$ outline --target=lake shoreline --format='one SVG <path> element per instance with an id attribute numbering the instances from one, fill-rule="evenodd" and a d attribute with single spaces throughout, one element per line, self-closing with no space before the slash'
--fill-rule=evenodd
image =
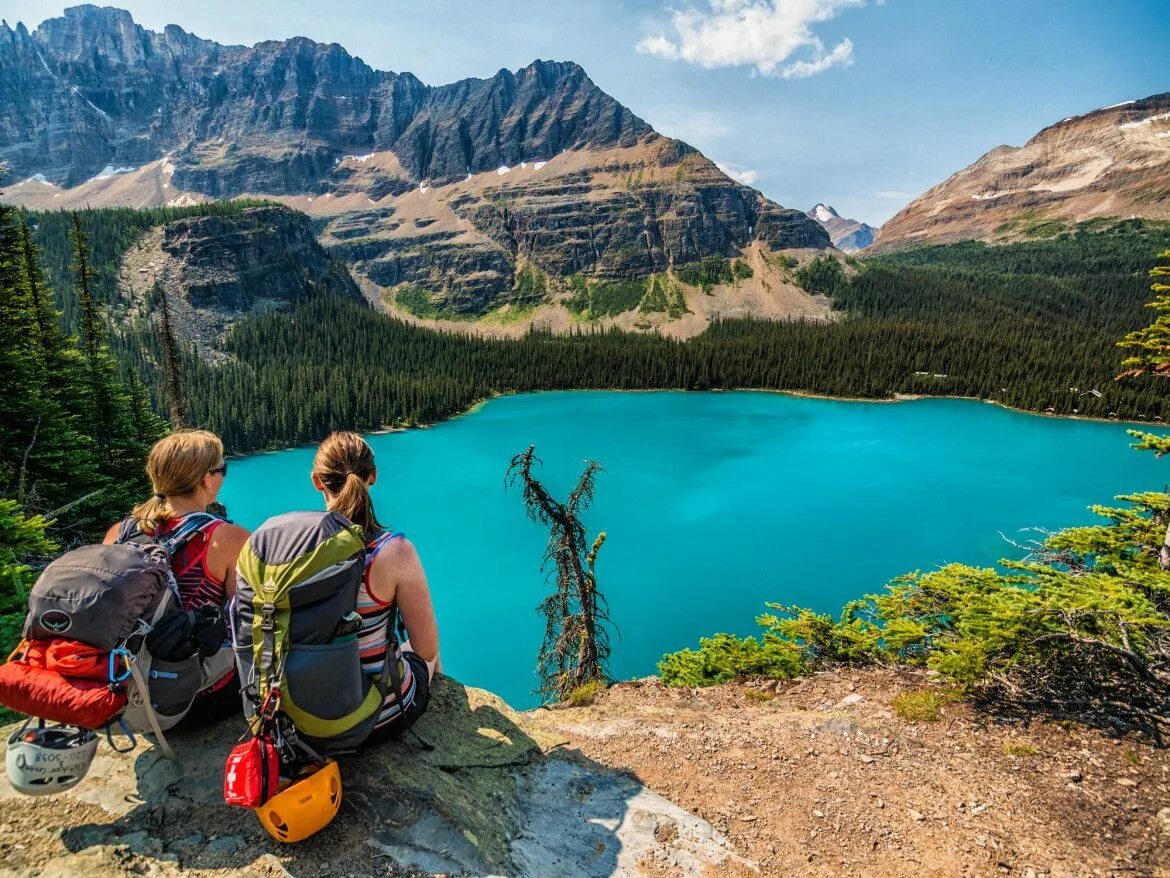
<path id="1" fill-rule="evenodd" d="M 766 393 L 797 398 L 856 403 L 896 404 L 924 400 L 961 400 L 984 403 L 1016 413 L 1052 419 L 1126 425 L 1144 429 L 1162 429 L 1170 426 L 1161 422 L 1124 420 L 1119 418 L 1098 418 L 1075 414 L 1068 415 L 1049 412 L 1041 412 L 1012 406 L 996 400 L 965 396 L 926 394 L 896 394 L 892 397 L 882 398 L 834 396 L 809 391 L 746 387 L 742 388 L 714 388 L 706 390 L 690 390 L 682 388 L 595 388 L 501 391 L 479 399 L 466 408 L 436 420 L 388 427 L 372 430 L 358 431 L 363 435 L 376 436 L 428 429 L 475 413 L 490 401 L 507 397 L 551 393 L 625 393 L 642 394 L 665 393 L 736 393 L 741 392 Z M 258 451 L 230 453 L 228 457 L 235 459 L 290 450 L 299 447 L 308 447 L 316 443 L 308 442 L 303 445 L 287 445 Z"/>

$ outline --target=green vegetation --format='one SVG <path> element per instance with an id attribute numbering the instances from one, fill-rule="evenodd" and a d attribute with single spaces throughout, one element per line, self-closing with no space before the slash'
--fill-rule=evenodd
<path id="1" fill-rule="evenodd" d="M 647 282 L 647 291 L 637 308 L 641 313 L 665 313 L 672 318 L 676 318 L 690 312 L 686 305 L 684 292 L 677 282 L 668 274 L 655 274 L 650 276 Z"/>
<path id="2" fill-rule="evenodd" d="M 1120 347 L 1134 351 L 1133 355 L 1124 360 L 1122 364 L 1123 372 L 1121 377 L 1140 377 L 1150 374 L 1162 376 L 1170 374 L 1170 284 L 1162 282 L 1162 278 L 1170 278 L 1170 248 L 1159 255 L 1159 262 L 1150 273 L 1155 279 L 1152 289 L 1156 295 L 1146 306 L 1155 310 L 1158 316 L 1150 326 L 1130 333 L 1119 343 Z"/>
<path id="3" fill-rule="evenodd" d="M 1068 230 L 1070 226 L 1069 221 L 1045 218 L 1036 210 L 1022 212 L 1017 216 L 995 228 L 994 234 L 1000 236 L 1014 235 L 1032 238 L 1046 238 L 1055 236 Z"/>
<path id="4" fill-rule="evenodd" d="M 994 248 L 979 244 L 951 245 L 871 260 L 833 302 L 846 316 L 832 323 L 726 321 L 685 342 L 657 336 L 593 330 L 560 337 L 537 331 L 515 340 L 489 340 L 436 333 L 396 321 L 355 303 L 311 294 L 290 312 L 265 314 L 242 322 L 226 343 L 237 362 L 212 369 L 186 350 L 183 361 L 192 422 L 220 432 L 234 453 L 316 441 L 333 428 L 368 430 L 440 420 L 496 393 L 556 389 L 775 388 L 835 396 L 886 398 L 898 393 L 946 394 L 996 400 L 1023 409 L 1099 417 L 1170 418 L 1170 387 L 1156 382 L 1114 382 L 1117 339 L 1147 322 L 1148 270 L 1170 235 L 1156 224 L 1126 224 L 1097 234 Z M 158 341 L 153 333 L 121 343 L 149 387 L 160 386 Z M 591 285 L 578 275 L 567 282 L 587 303 Z M 656 275 L 654 291 L 667 281 Z"/>
<path id="5" fill-rule="evenodd" d="M 709 293 L 714 286 L 732 282 L 734 276 L 732 266 L 727 259 L 717 256 L 707 256 L 696 262 L 675 266 L 673 270 L 676 277 L 681 281 L 689 285 L 699 287 L 705 292 Z"/>
<path id="6" fill-rule="evenodd" d="M 28 516 L 17 501 L 9 499 L 0 499 L 0 660 L 6 658 L 18 644 L 27 608 L 27 596 L 36 578 L 38 568 L 59 549 L 58 544 L 46 533 L 50 523 L 40 515 Z"/>
<path id="7" fill-rule="evenodd" d="M 1152 727 L 1170 720 L 1170 575 L 1159 564 L 1159 552 L 1170 516 L 1170 494 L 1150 493 L 1123 497 L 1129 506 L 1094 509 L 1108 524 L 1070 529 L 1049 536 L 1023 561 L 1002 561 L 1003 570 L 952 564 L 933 572 L 908 574 L 893 581 L 884 592 L 847 603 L 838 620 L 800 608 L 769 605 L 779 612 L 759 616 L 763 637 L 741 639 L 724 633 L 701 641 L 699 649 L 665 655 L 659 667 L 666 685 L 711 685 L 737 677 L 788 678 L 829 666 L 906 664 L 929 667 L 967 692 L 999 691 L 1029 703 L 1077 715 L 1105 712 L 1132 716 Z"/>
<path id="8" fill-rule="evenodd" d="M 37 571 L 59 546 L 90 537 L 122 515 L 148 492 L 142 466 L 148 446 L 162 434 L 163 424 L 154 412 L 142 383 L 132 373 L 123 378 L 109 350 L 106 311 L 99 296 L 104 279 L 91 253 L 89 238 L 79 218 L 62 215 L 59 224 L 67 250 L 65 275 L 73 290 L 78 336 L 67 334 L 52 284 L 43 269 L 42 256 L 24 216 L 12 206 L 0 205 L 0 653 L 7 655 L 18 639 L 28 592 Z"/>
<path id="9" fill-rule="evenodd" d="M 548 276 L 532 263 L 526 263 L 517 271 L 515 286 L 524 301 L 539 301 L 548 293 Z"/>
<path id="10" fill-rule="evenodd" d="M 754 276 L 754 272 L 746 260 L 738 258 L 734 260 L 732 268 L 732 274 L 735 280 L 741 280 L 750 278 Z"/>
<path id="11" fill-rule="evenodd" d="M 185 348 L 180 353 L 191 422 L 220 432 L 234 453 L 316 441 L 332 428 L 372 429 L 440 420 L 496 393 L 553 389 L 774 388 L 845 397 L 888 398 L 894 394 L 944 394 L 992 399 L 1023 409 L 1099 417 L 1170 418 L 1170 389 L 1155 382 L 1115 384 L 1115 340 L 1144 324 L 1150 255 L 1165 248 L 1170 235 L 1165 224 L 1127 220 L 1042 241 L 995 247 L 974 243 L 927 248 L 869 260 L 833 301 L 845 318 L 827 323 L 722 321 L 686 343 L 651 335 L 588 330 L 564 338 L 536 332 L 514 340 L 489 340 L 438 334 L 388 318 L 358 304 L 310 293 L 290 312 L 267 314 L 241 322 L 226 344 L 237 361 L 213 369 Z M 151 223 L 190 213 L 238 211 L 243 205 L 232 203 L 171 211 L 85 211 L 79 217 L 91 244 L 94 299 L 114 303 L 120 251 Z M 636 308 L 640 313 L 684 314 L 681 286 L 668 274 L 612 286 L 573 276 L 564 282 L 573 293 L 573 307 L 584 319 Z M 163 351 L 153 326 L 125 327 L 109 339 L 125 380 L 137 373 L 161 409 Z M 63 300 L 77 303 L 70 267 L 67 215 L 35 215 L 36 240 L 47 246 L 45 283 Z M 536 272 L 522 272 L 521 285 L 538 283 Z M 416 308 L 430 302 L 425 291 L 415 291 Z"/>
<path id="12" fill-rule="evenodd" d="M 570 706 L 577 707 L 587 706 L 593 703 L 597 696 L 605 690 L 606 686 L 604 682 L 600 680 L 594 680 L 576 687 L 570 691 L 566 700 Z"/>
<path id="13" fill-rule="evenodd" d="M 911 722 L 937 722 L 940 717 L 940 710 L 943 700 L 941 696 L 933 690 L 922 689 L 913 691 L 900 693 L 892 699 L 891 703 L 896 713 L 902 718 Z"/>
<path id="14" fill-rule="evenodd" d="M 636 279 L 624 280 L 587 281 L 579 275 L 575 275 L 570 281 L 570 288 L 575 291 L 573 297 L 566 303 L 569 310 L 586 320 L 595 320 L 603 317 L 614 316 L 632 310 L 638 306 L 646 292 L 649 281 Z"/>
<path id="15" fill-rule="evenodd" d="M 1021 741 L 1005 741 L 1003 744 L 1003 751 L 1005 755 L 1021 758 L 1026 758 L 1038 755 L 1040 751 L 1033 745 L 1029 743 Z"/>
<path id="16" fill-rule="evenodd" d="M 417 317 L 424 319 L 437 319 L 443 316 L 443 311 L 432 300 L 431 294 L 423 288 L 415 284 L 406 284 L 397 289 L 394 295 L 394 303 L 400 308 Z"/>
<path id="17" fill-rule="evenodd" d="M 796 281 L 807 293 L 835 297 L 849 289 L 849 282 L 840 262 L 831 256 L 817 257 L 796 271 L 795 276 Z"/>

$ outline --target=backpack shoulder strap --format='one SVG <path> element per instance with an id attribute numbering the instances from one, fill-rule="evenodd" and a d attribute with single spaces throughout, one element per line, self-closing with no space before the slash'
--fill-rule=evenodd
<path id="1" fill-rule="evenodd" d="M 173 555 L 177 552 L 190 540 L 198 534 L 211 531 L 223 521 L 220 517 L 204 512 L 195 512 L 182 517 L 178 525 L 164 536 L 155 541 L 167 551 L 168 555 Z"/>
<path id="2" fill-rule="evenodd" d="M 132 516 L 128 516 L 120 522 L 115 544 L 122 544 L 136 540 L 147 540 L 151 539 L 142 531 L 139 521 Z"/>

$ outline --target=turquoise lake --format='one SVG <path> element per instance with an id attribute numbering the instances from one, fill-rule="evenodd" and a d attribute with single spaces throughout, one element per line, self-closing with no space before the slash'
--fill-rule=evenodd
<path id="1" fill-rule="evenodd" d="M 653 674 L 661 654 L 688 646 L 717 631 L 751 634 L 767 600 L 836 612 L 845 601 L 876 590 L 901 573 L 956 562 L 984 565 L 1023 554 L 1000 535 L 1024 539 L 1029 526 L 1052 529 L 1094 521 L 1087 507 L 1126 492 L 1162 489 L 1170 477 L 1170 465 L 1130 448 L 1125 425 L 1076 421 L 1021 414 L 977 401 L 934 399 L 891 404 L 799 398 L 764 392 L 704 393 L 555 392 L 497 398 L 466 415 L 427 429 L 371 436 L 380 471 L 373 493 L 382 523 L 406 532 L 418 548 L 429 576 L 440 626 L 444 669 L 466 683 L 491 689 L 516 706 L 534 706 L 534 666 L 543 631 L 536 609 L 546 591 L 540 563 L 547 535 L 525 517 L 518 489 L 505 491 L 504 477 L 510 458 L 535 443 L 548 487 L 563 499 L 589 457 L 603 463 L 595 502 L 586 519 L 590 540 L 599 529 L 609 534 L 598 561 L 598 581 L 616 623 L 611 670 L 618 680 Z M 272 514 L 322 506 L 308 479 L 314 448 L 301 448 L 233 461 L 221 495 L 235 521 L 252 529 Z"/>

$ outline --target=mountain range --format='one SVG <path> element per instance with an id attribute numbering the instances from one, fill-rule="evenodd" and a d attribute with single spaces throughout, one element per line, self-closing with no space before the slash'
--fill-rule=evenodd
<path id="1" fill-rule="evenodd" d="M 279 200 L 314 217 L 322 242 L 349 263 L 369 300 L 393 310 L 396 290 L 421 289 L 437 313 L 466 319 L 504 306 L 553 302 L 575 276 L 593 283 L 645 277 L 710 257 L 749 257 L 768 275 L 767 253 L 782 249 L 827 249 L 831 239 L 816 222 L 731 179 L 692 146 L 663 136 L 595 85 L 576 63 L 537 61 L 519 70 L 432 88 L 412 74 L 376 71 L 338 45 L 297 38 L 245 47 L 220 45 L 170 24 L 160 33 L 142 28 L 125 10 L 76 6 L 31 30 L 0 23 L 0 160 L 10 168 L 6 200 L 44 209 L 93 205 L 175 205 L 245 195 Z M 824 309 L 778 273 L 700 300 L 687 310 L 693 332 L 717 314 L 765 313 L 814 315 Z M 643 315 L 626 322 L 661 323 L 666 315 Z"/>
<path id="2" fill-rule="evenodd" d="M 1054 233 L 1076 222 L 1106 217 L 1170 218 L 1170 92 L 1066 118 L 1040 131 L 1022 147 L 999 146 L 917 198 L 882 226 L 873 246 L 875 252 L 918 245 L 974 239 L 1004 241 L 1039 233 Z"/>
<path id="3" fill-rule="evenodd" d="M 873 242 L 877 229 L 869 225 L 856 220 L 841 217 L 834 208 L 819 202 L 813 209 L 808 212 L 808 216 L 818 222 L 829 233 L 832 245 L 846 253 L 855 253 L 867 247 Z"/>

